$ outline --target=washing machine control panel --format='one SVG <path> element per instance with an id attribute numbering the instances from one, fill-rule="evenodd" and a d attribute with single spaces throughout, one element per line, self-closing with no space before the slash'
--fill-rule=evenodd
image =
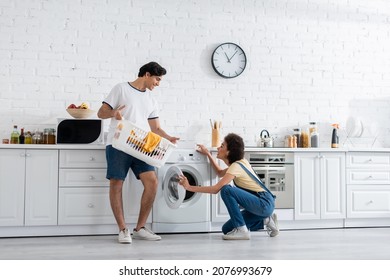
<path id="1" fill-rule="evenodd" d="M 170 156 L 170 160 L 171 162 L 184 163 L 200 163 L 207 162 L 207 157 L 203 155 L 196 151 L 191 152 L 183 151 L 176 151 Z"/>

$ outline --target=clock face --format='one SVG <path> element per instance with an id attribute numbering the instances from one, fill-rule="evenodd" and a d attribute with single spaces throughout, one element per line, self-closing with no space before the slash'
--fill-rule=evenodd
<path id="1" fill-rule="evenodd" d="M 213 67 L 217 74 L 225 78 L 233 78 L 239 76 L 244 70 L 246 66 L 246 56 L 243 50 L 237 44 L 231 43 L 223 43 L 216 48 L 213 53 L 211 58 L 211 62 Z"/>

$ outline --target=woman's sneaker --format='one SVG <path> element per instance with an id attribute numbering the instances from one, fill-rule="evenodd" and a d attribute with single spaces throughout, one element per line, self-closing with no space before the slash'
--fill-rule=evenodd
<path id="1" fill-rule="evenodd" d="M 132 241 L 132 239 L 128 228 L 126 228 L 124 229 L 119 232 L 118 239 L 119 243 L 125 243 L 130 244 Z"/>
<path id="2" fill-rule="evenodd" d="M 150 230 L 144 227 L 143 226 L 140 230 L 136 231 L 136 229 L 133 230 L 133 234 L 132 234 L 134 239 L 148 240 L 151 241 L 157 241 L 161 240 L 161 237 Z"/>
<path id="3" fill-rule="evenodd" d="M 265 219 L 264 223 L 266 227 L 267 232 L 270 237 L 274 237 L 278 235 L 279 233 L 279 231 L 277 217 L 276 213 L 273 213 L 271 216 Z"/>
<path id="4" fill-rule="evenodd" d="M 244 231 L 246 230 L 239 228 L 235 228 L 221 237 L 225 240 L 249 240 L 250 238 L 250 234 L 248 230 Z"/>

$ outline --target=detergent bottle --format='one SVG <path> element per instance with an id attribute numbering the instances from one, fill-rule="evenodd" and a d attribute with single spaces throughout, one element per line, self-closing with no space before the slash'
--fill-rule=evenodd
<path id="1" fill-rule="evenodd" d="M 332 124 L 333 128 L 331 143 L 331 148 L 338 148 L 339 146 L 339 138 L 338 134 L 339 124 Z"/>

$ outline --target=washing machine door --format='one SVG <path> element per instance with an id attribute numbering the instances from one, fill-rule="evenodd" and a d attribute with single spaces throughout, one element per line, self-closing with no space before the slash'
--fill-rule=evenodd
<path id="1" fill-rule="evenodd" d="M 186 191 L 183 186 L 180 185 L 178 179 L 179 175 L 183 175 L 181 169 L 176 166 L 171 166 L 167 170 L 163 179 L 162 190 L 163 188 L 164 197 L 167 204 L 170 208 L 175 209 L 179 208 L 181 204 L 182 204 L 184 200 L 186 195 Z"/>

